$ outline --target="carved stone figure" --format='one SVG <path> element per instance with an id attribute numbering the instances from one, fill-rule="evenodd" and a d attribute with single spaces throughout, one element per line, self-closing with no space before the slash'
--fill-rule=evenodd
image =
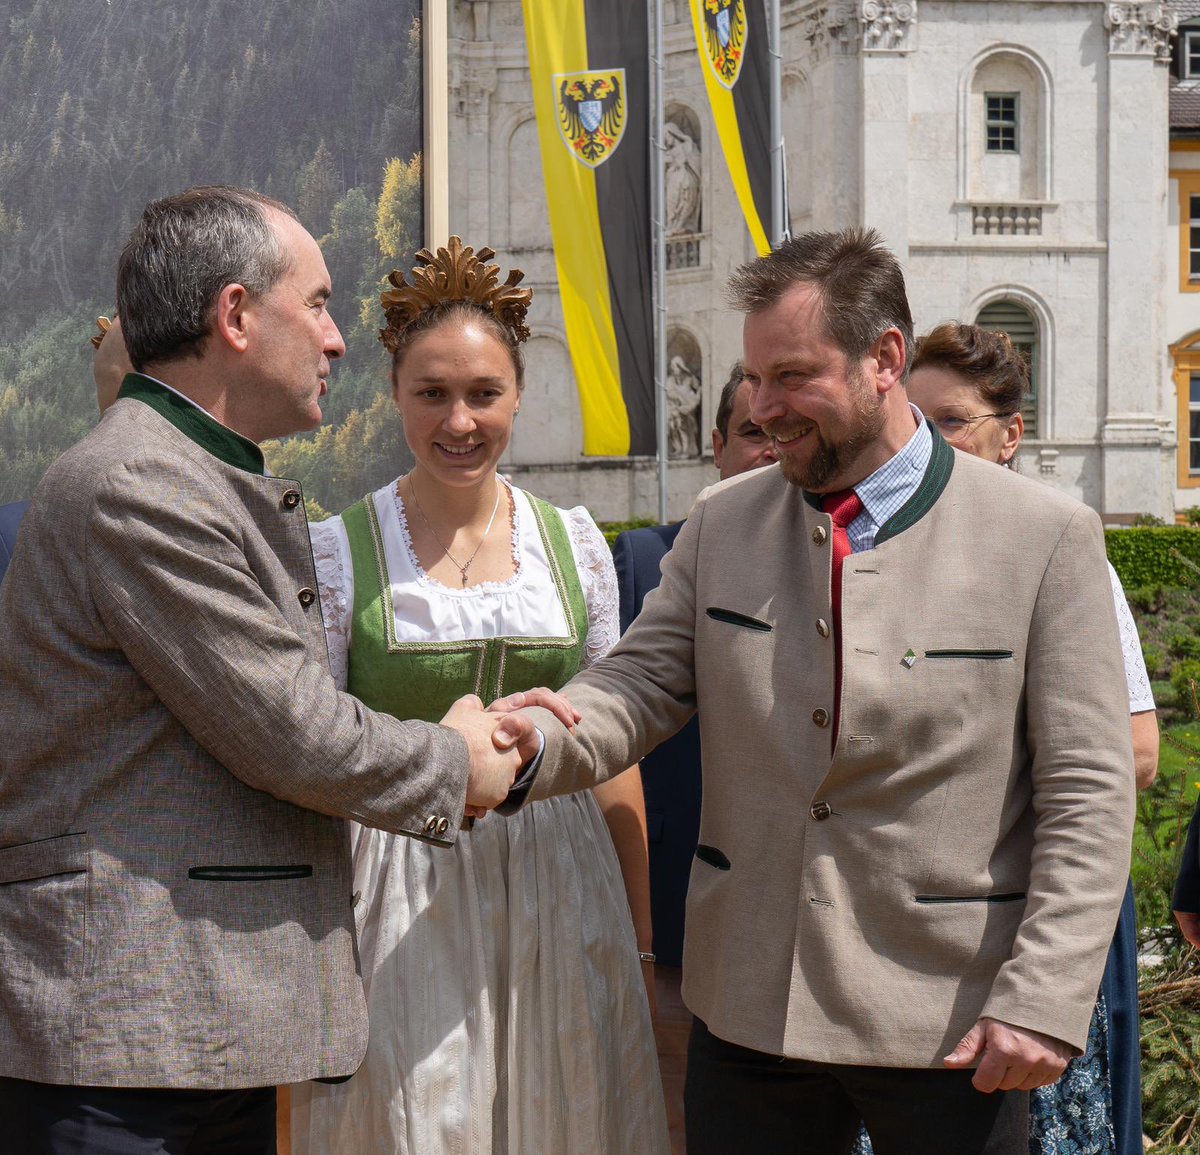
<path id="1" fill-rule="evenodd" d="M 912 48 L 911 33 L 917 21 L 917 0 L 862 0 L 859 16 L 862 27 L 863 49 L 869 52 L 902 52 Z"/>
<path id="2" fill-rule="evenodd" d="M 675 122 L 667 121 L 664 127 L 666 196 L 666 226 L 668 235 L 698 233 L 700 228 L 701 204 L 700 150 L 692 136 Z"/>
<path id="3" fill-rule="evenodd" d="M 1158 3 L 1141 4 L 1133 3 L 1113 3 L 1107 7 L 1104 16 L 1104 23 L 1109 32 L 1109 50 L 1111 55 L 1151 55 L 1160 63 L 1170 63 L 1172 51 L 1172 39 L 1176 34 L 1179 16 L 1169 5 Z"/>
<path id="4" fill-rule="evenodd" d="M 670 360 L 667 378 L 668 424 L 668 453 L 671 458 L 694 458 L 700 456 L 700 412 L 701 394 L 699 377 L 689 368 L 682 356 L 675 355 Z"/>

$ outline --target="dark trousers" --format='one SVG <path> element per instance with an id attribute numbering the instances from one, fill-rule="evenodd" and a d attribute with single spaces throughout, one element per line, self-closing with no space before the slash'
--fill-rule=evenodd
<path id="1" fill-rule="evenodd" d="M 0 1149 L 13 1155 L 276 1155 L 276 1093 L 274 1088 L 216 1091 L 63 1086 L 0 1078 Z"/>
<path id="2" fill-rule="evenodd" d="M 982 1094 L 971 1085 L 972 1071 L 849 1066 L 786 1059 L 741 1047 L 715 1037 L 697 1018 L 690 1038 L 685 1097 L 688 1155 L 726 1155 L 747 1151 L 759 1155 L 850 1155 L 861 1122 L 866 1124 L 876 1155 L 1028 1155 L 1028 1093 L 1018 1092 Z"/>

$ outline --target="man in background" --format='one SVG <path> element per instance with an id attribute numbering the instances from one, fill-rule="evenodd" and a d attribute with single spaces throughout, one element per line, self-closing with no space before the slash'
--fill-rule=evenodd
<path id="1" fill-rule="evenodd" d="M 98 406 L 101 416 L 116 399 L 121 382 L 126 374 L 132 370 L 121 336 L 119 318 L 108 325 L 102 325 L 100 334 L 92 339 L 98 350 L 93 370 L 96 385 Z M 2 580 L 14 553 L 19 526 L 30 503 L 25 500 L 0 505 L 0 582 Z"/>
<path id="2" fill-rule="evenodd" d="M 647 815 L 656 1000 L 655 1031 L 673 1149 L 677 1155 L 685 1152 L 683 1098 L 691 1017 L 681 997 L 684 912 L 688 882 L 698 837 L 701 803 L 701 757 L 698 719 L 692 718 L 681 731 L 644 757 L 641 764 Z M 735 364 L 720 394 L 712 437 L 714 460 L 722 480 L 777 461 L 772 441 L 749 417 L 749 390 L 740 362 Z M 621 629 L 623 634 L 640 612 L 645 596 L 659 585 L 661 560 L 673 543 L 684 522 L 626 531 L 617 537 L 613 549 L 619 589 Z"/>

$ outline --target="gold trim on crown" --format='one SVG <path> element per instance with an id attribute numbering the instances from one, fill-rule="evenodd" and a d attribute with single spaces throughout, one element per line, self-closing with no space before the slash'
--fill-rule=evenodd
<path id="1" fill-rule="evenodd" d="M 454 301 L 471 302 L 493 314 L 519 344 L 531 335 L 524 319 L 533 294 L 531 289 L 517 287 L 524 276 L 523 270 L 512 268 L 504 284 L 499 283 L 499 265 L 485 263 L 495 256 L 494 250 L 481 246 L 477 255 L 471 246 L 463 246 L 460 236 L 450 236 L 448 247 L 439 247 L 435 256 L 424 248 L 415 255 L 420 264 L 412 269 L 412 285 L 400 270 L 393 271 L 388 278 L 394 288 L 383 292 L 380 298 L 388 325 L 379 331 L 381 340 L 392 354 L 399 348 L 404 333 L 422 313 L 441 304 Z"/>

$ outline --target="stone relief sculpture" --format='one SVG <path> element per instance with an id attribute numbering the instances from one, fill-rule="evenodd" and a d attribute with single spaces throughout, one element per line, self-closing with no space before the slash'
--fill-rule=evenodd
<path id="1" fill-rule="evenodd" d="M 911 50 L 913 46 L 911 33 L 917 22 L 917 0 L 862 0 L 859 13 L 862 30 L 862 48 L 868 52 L 901 52 Z"/>
<path id="2" fill-rule="evenodd" d="M 1151 55 L 1160 63 L 1169 63 L 1172 55 L 1172 40 L 1178 27 L 1179 15 L 1168 4 L 1111 3 L 1104 12 L 1104 24 L 1109 32 L 1109 54 Z"/>
<path id="3" fill-rule="evenodd" d="M 682 356 L 676 355 L 670 359 L 667 378 L 668 420 L 668 450 L 670 458 L 695 458 L 701 455 L 700 434 L 700 417 L 701 389 L 699 377 L 687 364 Z"/>
<path id="4" fill-rule="evenodd" d="M 848 3 L 832 2 L 807 10 L 803 24 L 803 36 L 813 48 L 816 59 L 823 60 L 832 55 L 855 55 L 858 50 L 857 34 L 858 30 L 858 21 L 855 9 Z"/>
<path id="5" fill-rule="evenodd" d="M 673 121 L 667 121 L 664 128 L 666 193 L 666 223 L 668 236 L 700 232 L 701 201 L 700 149 L 690 133 Z"/>

